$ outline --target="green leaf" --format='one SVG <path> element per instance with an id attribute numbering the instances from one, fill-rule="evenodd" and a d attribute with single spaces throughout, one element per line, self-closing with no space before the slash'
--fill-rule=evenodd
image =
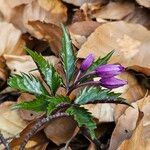
<path id="1" fill-rule="evenodd" d="M 44 96 L 37 96 L 39 97 L 35 97 L 37 98 L 31 101 L 25 102 L 24 102 L 17 104 L 12 107 L 12 109 L 21 109 L 32 110 L 38 112 L 44 111 L 42 112 L 46 111 L 46 109 L 48 105 L 48 103 L 46 99 L 48 98 Z"/>
<path id="2" fill-rule="evenodd" d="M 71 107 L 66 110 L 66 114 L 67 113 L 70 115 L 74 116 L 74 118 L 77 122 L 79 126 L 80 127 L 84 126 L 88 129 L 92 139 L 96 139 L 96 138 L 95 134 L 94 129 L 96 129 L 96 123 L 94 122 L 90 112 L 84 108 L 82 107 L 72 107 L 74 106 Z"/>
<path id="3" fill-rule="evenodd" d="M 94 70 L 99 66 L 102 65 L 107 64 L 108 60 L 110 59 L 114 52 L 114 50 L 112 51 L 105 56 L 106 57 L 101 58 L 99 57 L 90 67 L 87 71 L 88 72 L 90 72 Z"/>
<path id="4" fill-rule="evenodd" d="M 36 52 L 31 51 L 30 49 L 26 48 L 26 50 L 30 55 L 33 59 L 37 66 L 41 74 L 43 79 L 50 88 L 53 94 L 54 92 L 54 95 L 60 85 L 63 83 L 62 79 L 57 72 L 52 64 L 49 64 L 48 61 L 45 60 L 42 55 L 41 55 Z"/>
<path id="5" fill-rule="evenodd" d="M 24 73 L 20 74 L 22 75 L 13 75 L 9 78 L 8 83 L 8 85 L 12 87 L 13 88 L 17 89 L 23 92 L 26 92 L 31 93 L 37 95 L 49 95 L 49 94 L 46 89 L 42 84 L 39 79 L 38 79 L 32 75 L 30 75 L 32 74 L 28 75 Z"/>
<path id="6" fill-rule="evenodd" d="M 67 84 L 68 84 L 71 79 L 73 75 L 75 70 L 76 58 L 75 54 L 74 54 L 72 45 L 71 40 L 68 33 L 67 34 L 67 29 L 62 25 L 63 34 L 62 43 L 62 48 L 61 55 L 64 71 L 65 71 Z"/>
<path id="7" fill-rule="evenodd" d="M 52 97 L 48 99 L 48 104 L 49 102 L 47 109 L 47 114 L 49 114 L 57 108 L 57 104 L 58 105 L 62 103 L 66 103 L 70 104 L 71 102 L 69 98 L 64 96 L 55 96 L 57 97 Z"/>
<path id="8" fill-rule="evenodd" d="M 97 103 L 112 103 L 121 104 L 125 104 L 130 106 L 130 104 L 124 99 L 120 97 L 118 97 L 122 94 L 120 93 L 116 93 L 109 91 L 111 90 L 106 89 L 102 89 L 99 87 L 93 87 L 87 88 L 87 87 L 83 89 L 77 97 L 75 101 L 75 104 L 84 105 L 82 104 Z"/>

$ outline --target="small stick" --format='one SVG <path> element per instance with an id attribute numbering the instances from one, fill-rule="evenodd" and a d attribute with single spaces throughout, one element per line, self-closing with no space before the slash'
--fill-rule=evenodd
<path id="1" fill-rule="evenodd" d="M 70 116 L 68 114 L 64 113 L 59 113 L 49 116 L 46 117 L 41 119 L 41 120 L 38 121 L 30 131 L 31 132 L 28 132 L 24 139 L 24 141 L 21 145 L 19 150 L 24 150 L 27 143 L 30 139 L 38 130 L 40 128 L 48 122 L 54 119 L 61 118 L 61 117 L 65 117 Z"/>

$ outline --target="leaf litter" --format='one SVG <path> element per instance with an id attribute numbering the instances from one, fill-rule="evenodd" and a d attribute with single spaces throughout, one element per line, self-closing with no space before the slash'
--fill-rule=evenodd
<path id="1" fill-rule="evenodd" d="M 27 73 L 31 71 L 36 77 L 40 76 L 34 63 L 30 56 L 27 55 L 24 48 L 28 43 L 22 36 L 27 32 L 29 40 L 33 37 L 38 41 L 42 41 L 37 43 L 33 40 L 30 41 L 32 45 L 36 45 L 36 49 L 32 48 L 34 50 L 41 49 L 43 41 L 49 43 L 43 48 L 42 52 L 50 62 L 54 64 L 56 69 L 64 75 L 64 73 L 59 66 L 61 61 L 58 57 L 62 48 L 61 41 L 62 33 L 60 23 L 65 23 L 69 30 L 74 50 L 77 54 L 79 65 L 81 60 L 89 54 L 94 54 L 96 58 L 105 56 L 109 52 L 114 49 L 116 51 L 108 63 L 119 63 L 125 66 L 128 71 L 117 78 L 128 80 L 128 84 L 124 87 L 121 87 L 113 91 L 122 93 L 122 97 L 128 100 L 135 108 L 122 105 L 110 104 L 89 104 L 84 106 L 92 113 L 97 124 L 100 126 L 107 123 L 105 132 L 98 128 L 97 134 L 101 135 L 98 139 L 101 143 L 101 149 L 117 150 L 139 149 L 144 150 L 148 150 L 150 146 L 149 140 L 150 136 L 149 132 L 150 128 L 149 123 L 149 110 L 150 106 L 149 101 L 150 73 L 150 65 L 149 61 L 150 53 L 149 49 L 150 45 L 150 22 L 149 14 L 150 2 L 146 0 L 139 0 L 114 2 L 101 0 L 97 1 L 77 0 L 68 1 L 66 0 L 48 1 L 34 0 L 30 1 L 26 0 L 22 1 L 14 0 L 12 1 L 8 0 L 6 1 L 0 0 L 0 24 L 1 28 L 0 37 L 1 41 L 0 52 L 0 84 L 1 92 L 0 96 L 3 96 L 3 91 L 7 90 L 8 86 L 6 83 L 10 73 L 14 74 L 22 72 Z M 27 150 L 64 149 L 64 144 L 69 141 L 69 145 L 68 149 L 79 149 L 79 148 L 92 150 L 96 149 L 97 145 L 87 137 L 87 132 L 83 130 L 75 132 L 76 124 L 72 118 L 61 118 L 53 121 L 40 129 L 29 141 L 26 147 Z M 5 139 L 10 139 L 8 141 L 14 150 L 19 149 L 19 145 L 23 142 L 25 136 L 30 130 L 41 116 L 41 113 L 22 109 L 20 110 L 11 110 L 10 106 L 16 103 L 16 98 L 10 95 L 15 91 L 11 89 L 7 96 L 13 101 L 4 100 L 0 105 L 1 109 L 0 133 L 2 133 Z M 61 87 L 57 93 L 65 95 L 66 91 Z M 27 102 L 33 96 L 24 96 L 23 101 Z M 71 97 L 73 100 L 78 94 L 78 90 Z M 71 75 L 72 74 L 68 74 L 68 81 Z M 1 144 L 0 149 L 5 148 Z M 74 13 L 79 11 L 80 14 Z M 108 134 L 108 130 L 112 131 Z M 50 56 L 49 51 L 53 56 Z M 117 125 L 112 125 L 112 122 Z"/>

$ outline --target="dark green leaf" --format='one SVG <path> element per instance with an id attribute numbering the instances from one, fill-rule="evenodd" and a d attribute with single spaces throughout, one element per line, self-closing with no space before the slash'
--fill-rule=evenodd
<path id="1" fill-rule="evenodd" d="M 69 103 L 67 104 L 71 103 L 70 99 L 68 97 L 60 96 L 55 96 L 57 97 L 52 97 L 49 99 L 48 100 L 49 105 L 48 105 L 47 109 L 47 113 L 49 114 L 57 108 L 57 104 L 58 105 L 62 103 Z"/>
<path id="2" fill-rule="evenodd" d="M 49 95 L 49 94 L 45 88 L 40 81 L 40 80 L 37 79 L 37 78 L 30 74 L 31 75 L 28 75 L 24 73 L 20 74 L 22 75 L 13 75 L 9 78 L 8 82 L 8 86 L 9 85 L 13 88 L 17 89 L 23 92 L 27 92 L 32 93 L 38 95 Z"/>
<path id="3" fill-rule="evenodd" d="M 122 94 L 120 93 L 116 93 L 109 91 L 111 90 L 106 89 L 102 89 L 99 87 L 93 87 L 87 88 L 87 87 L 83 89 L 77 97 L 76 101 L 75 99 L 75 104 L 84 105 L 82 104 L 97 103 L 116 103 L 130 105 L 126 100 L 120 97 L 118 97 Z"/>
<path id="4" fill-rule="evenodd" d="M 75 70 L 75 66 L 76 60 L 75 54 L 74 54 L 72 45 L 71 40 L 68 33 L 67 34 L 67 29 L 62 25 L 63 34 L 62 43 L 62 49 L 61 54 L 63 66 L 66 76 L 66 80 L 68 84 L 71 79 L 73 75 Z"/>
<path id="5" fill-rule="evenodd" d="M 49 64 L 48 61 L 45 60 L 42 55 L 41 55 L 36 52 L 31 51 L 30 49 L 26 48 L 26 50 L 30 55 L 33 59 L 39 69 L 40 72 L 43 78 L 43 79 L 46 83 L 51 89 L 51 90 L 55 95 L 55 93 L 58 88 L 62 83 L 62 79 L 57 72 L 52 64 Z"/>
<path id="6" fill-rule="evenodd" d="M 68 114 L 74 116 L 74 118 L 77 122 L 79 126 L 80 127 L 84 126 L 88 129 L 90 134 L 92 138 L 92 139 L 96 139 L 96 138 L 95 134 L 94 129 L 96 129 L 96 125 L 92 118 L 91 113 L 87 112 L 89 111 L 82 107 L 73 107 L 73 106 L 69 108 L 65 111 L 68 113 Z"/>
<path id="7" fill-rule="evenodd" d="M 44 96 L 37 96 L 39 97 L 35 97 L 37 98 L 31 101 L 25 102 L 24 102 L 17 104 L 12 107 L 12 109 L 21 109 L 32 110 L 37 112 L 44 111 L 42 112 L 46 111 L 46 109 L 48 105 L 48 103 L 46 99 L 48 98 Z"/>
<path id="8" fill-rule="evenodd" d="M 90 67 L 87 71 L 88 72 L 90 72 L 97 68 L 98 66 L 102 65 L 107 64 L 108 60 L 110 59 L 114 52 L 115 51 L 112 51 L 105 56 L 106 57 L 101 58 L 99 57 Z"/>

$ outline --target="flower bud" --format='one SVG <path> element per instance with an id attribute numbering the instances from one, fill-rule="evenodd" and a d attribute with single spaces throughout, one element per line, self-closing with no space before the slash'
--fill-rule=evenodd
<path id="1" fill-rule="evenodd" d="M 94 60 L 94 55 L 93 54 L 89 54 L 82 63 L 80 69 L 83 71 L 85 71 L 90 67 Z"/>
<path id="2" fill-rule="evenodd" d="M 106 88 L 111 89 L 120 87 L 128 83 L 127 82 L 127 81 L 122 80 L 112 77 L 110 78 L 104 78 L 100 79 L 100 85 Z"/>
<path id="3" fill-rule="evenodd" d="M 109 64 L 105 64 L 107 65 L 102 65 L 95 69 L 97 75 L 103 78 L 107 78 L 115 76 L 119 74 L 125 70 L 123 66 L 116 64 L 118 65 Z"/>

